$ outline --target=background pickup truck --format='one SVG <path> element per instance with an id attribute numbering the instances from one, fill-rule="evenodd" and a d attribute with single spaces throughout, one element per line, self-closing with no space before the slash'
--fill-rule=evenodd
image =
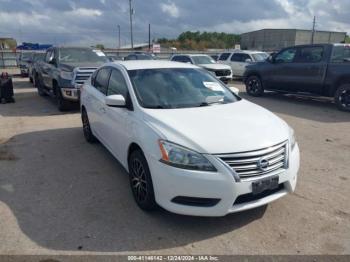
<path id="1" fill-rule="evenodd" d="M 47 50 L 44 61 L 38 62 L 36 71 L 34 77 L 34 82 L 38 90 L 40 96 L 49 95 L 53 97 L 57 100 L 57 105 L 59 110 L 62 111 L 69 109 L 72 103 L 79 102 L 79 95 L 80 87 L 99 66 L 109 61 L 108 59 L 102 51 L 89 48 L 67 47 L 52 47 Z"/>
<path id="2" fill-rule="evenodd" d="M 333 97 L 338 109 L 346 111 L 350 111 L 350 45 L 344 44 L 319 44 L 315 45 L 308 45 L 296 46 L 283 49 L 279 52 L 269 57 L 266 61 L 247 66 L 244 76 L 247 94 L 254 96 L 262 96 L 265 90 L 271 90 L 286 93 L 295 93 L 304 92 L 329 97 Z"/>

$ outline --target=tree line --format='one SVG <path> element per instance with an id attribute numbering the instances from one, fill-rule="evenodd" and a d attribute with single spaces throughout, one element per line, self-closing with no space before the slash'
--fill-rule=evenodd
<path id="1" fill-rule="evenodd" d="M 234 48 L 235 45 L 240 43 L 240 35 L 236 34 L 221 33 L 215 32 L 199 32 L 201 31 L 194 32 L 188 31 L 180 34 L 176 39 L 172 39 L 162 38 L 157 39 L 157 42 L 163 46 L 168 47 L 174 47 L 178 49 L 191 50 L 203 50 L 212 48 L 219 49 L 223 49 Z"/>

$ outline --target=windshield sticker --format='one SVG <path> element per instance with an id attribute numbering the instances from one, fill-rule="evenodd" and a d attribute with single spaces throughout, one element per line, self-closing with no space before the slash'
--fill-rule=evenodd
<path id="1" fill-rule="evenodd" d="M 105 55 L 102 51 L 98 50 L 93 50 L 93 52 L 94 52 L 99 56 L 105 56 Z"/>
<path id="2" fill-rule="evenodd" d="M 224 90 L 222 86 L 218 83 L 214 82 L 203 82 L 203 85 L 209 89 L 211 89 L 213 91 L 219 91 L 224 92 Z"/>

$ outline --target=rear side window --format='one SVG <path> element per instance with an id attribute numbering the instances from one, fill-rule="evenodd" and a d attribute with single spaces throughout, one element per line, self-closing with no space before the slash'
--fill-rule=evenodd
<path id="1" fill-rule="evenodd" d="M 238 53 L 236 53 L 232 55 L 231 60 L 232 61 L 237 62 L 241 61 L 241 55 Z"/>
<path id="2" fill-rule="evenodd" d="M 119 70 L 113 69 L 111 72 L 111 77 L 110 75 L 107 93 L 107 95 L 123 95 L 123 96 L 126 100 L 128 92 L 128 90 L 127 85 L 125 81 L 125 79 L 121 72 Z"/>
<path id="3" fill-rule="evenodd" d="M 107 89 L 110 73 L 110 69 L 108 68 L 101 68 L 97 73 L 96 77 L 94 81 L 94 85 L 96 89 L 100 91 L 101 93 L 105 94 L 107 93 Z"/>
<path id="4" fill-rule="evenodd" d="M 313 63 L 320 62 L 323 58 L 324 52 L 323 47 L 302 47 L 304 48 L 300 48 L 300 52 L 297 61 L 303 63 Z"/>
<path id="5" fill-rule="evenodd" d="M 335 46 L 333 47 L 331 61 L 337 63 L 350 62 L 350 45 L 345 45 L 343 46 Z"/>
<path id="6" fill-rule="evenodd" d="M 230 53 L 222 53 L 219 58 L 218 60 L 223 61 L 227 60 L 230 55 Z"/>

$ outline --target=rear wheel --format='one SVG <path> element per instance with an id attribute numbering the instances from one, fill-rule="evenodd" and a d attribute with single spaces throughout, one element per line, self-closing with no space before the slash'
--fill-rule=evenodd
<path id="1" fill-rule="evenodd" d="M 151 178 L 151 174 L 146 160 L 141 150 L 137 150 L 132 152 L 129 158 L 128 164 L 129 166 L 129 177 L 131 189 L 135 200 L 139 207 L 144 210 L 152 210 L 156 209 L 157 205 L 155 201 L 153 186 L 153 183 Z"/>
<path id="2" fill-rule="evenodd" d="M 335 102 L 339 110 L 350 112 L 350 84 L 342 84 L 337 90 L 335 94 Z"/>
<path id="3" fill-rule="evenodd" d="M 87 142 L 92 143 L 98 142 L 95 136 L 93 135 L 89 121 L 87 113 L 85 109 L 82 109 L 81 118 L 82 118 L 83 130 L 84 136 Z"/>
<path id="4" fill-rule="evenodd" d="M 252 75 L 251 77 L 250 75 L 246 81 L 246 90 L 248 94 L 255 97 L 262 96 L 264 93 L 264 89 L 262 85 L 261 79 L 257 76 L 256 75 Z"/>

